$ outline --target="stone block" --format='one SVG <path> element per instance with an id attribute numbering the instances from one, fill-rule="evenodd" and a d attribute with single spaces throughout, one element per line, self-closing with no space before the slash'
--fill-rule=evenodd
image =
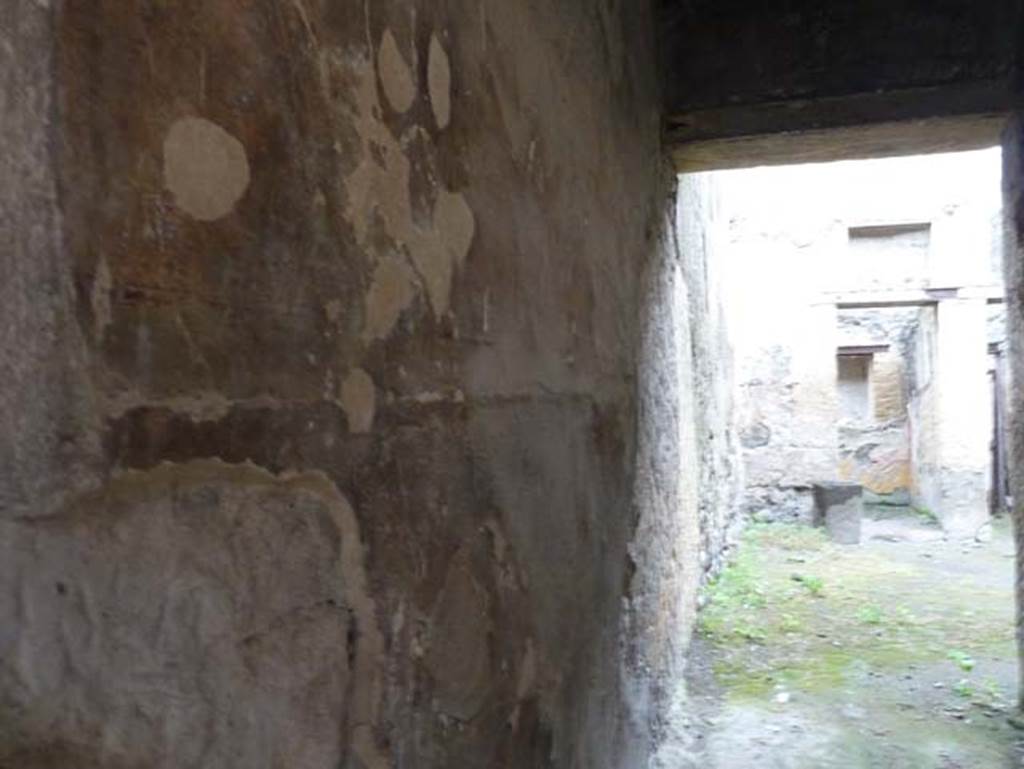
<path id="1" fill-rule="evenodd" d="M 861 522 L 863 515 L 862 487 L 858 484 L 845 482 L 827 482 L 813 484 L 814 512 L 814 525 L 824 527 L 830 539 L 841 544 L 859 544 L 861 533 Z"/>

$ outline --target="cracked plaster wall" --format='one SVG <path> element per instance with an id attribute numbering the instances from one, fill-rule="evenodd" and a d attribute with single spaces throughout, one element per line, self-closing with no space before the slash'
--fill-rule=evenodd
<path id="1" fill-rule="evenodd" d="M 264 767 L 619 766 L 642 760 L 650 712 L 642 670 L 620 666 L 620 632 L 635 633 L 628 597 L 657 606 L 660 587 L 630 570 L 626 547 L 653 500 L 635 495 L 639 313 L 666 223 L 650 8 L 609 0 L 573 4 L 452 0 L 445 2 L 113 2 L 12 0 L 0 10 L 0 216 L 5 223 L 0 422 L 0 767 Z"/>

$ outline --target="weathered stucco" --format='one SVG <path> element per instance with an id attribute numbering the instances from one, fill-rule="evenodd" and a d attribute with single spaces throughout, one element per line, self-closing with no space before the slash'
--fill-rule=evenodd
<path id="1" fill-rule="evenodd" d="M 0 357 L 3 385 L 0 389 L 0 419 L 5 437 L 0 443 L 0 508 L 5 516 L 36 516 L 50 512 L 78 490 L 90 487 L 101 467 L 99 423 L 94 394 L 88 386 L 86 334 L 76 312 L 76 286 L 67 249 L 57 167 L 52 156 L 58 103 L 55 92 L 52 14 L 33 3 L 18 3 L 4 9 L 4 45 L 0 47 L 0 216 L 6 235 L 2 255 L 5 278 L 0 283 Z M 99 302 L 97 318 L 105 318 L 109 307 Z M 109 280 L 109 273 L 99 269 L 98 280 Z"/>
<path id="2" fill-rule="evenodd" d="M 642 668 L 626 666 L 621 633 L 661 621 L 668 643 L 679 643 L 673 614 L 635 616 L 628 604 L 657 608 L 665 585 L 647 580 L 627 552 L 641 516 L 653 521 L 667 506 L 635 495 L 640 276 L 663 265 L 668 184 L 663 181 L 651 9 L 610 0 L 581 3 L 453 2 L 52 3 L 16 0 L 0 10 L 0 214 L 7 227 L 0 312 L 4 382 L 0 411 L 0 766 L 518 767 L 635 765 L 646 754 L 652 701 L 633 693 L 655 686 Z M 631 647 L 647 659 L 647 638 Z"/>
<path id="3" fill-rule="evenodd" d="M 911 458 L 912 433 L 908 405 L 910 390 L 909 371 L 912 367 L 912 340 L 918 327 L 918 308 L 876 308 L 844 310 L 838 312 L 840 349 L 884 347 L 871 355 L 868 381 L 863 383 L 870 399 L 859 415 L 842 414 L 839 424 L 839 480 L 861 483 L 868 500 L 907 504 L 910 500 L 913 470 Z M 913 254 L 904 253 L 879 255 L 884 259 L 900 262 Z M 920 281 L 926 278 L 926 257 L 917 263 L 919 271 L 914 277 Z"/>
<path id="4" fill-rule="evenodd" d="M 986 301 L 1003 299 L 998 271 L 999 153 L 989 150 L 974 153 L 715 173 L 729 232 L 719 252 L 726 265 L 726 307 L 736 351 L 739 420 L 746 475 L 745 509 L 759 518 L 811 520 L 810 484 L 837 479 L 861 482 L 875 496 L 902 503 L 910 501 L 936 515 L 950 533 L 972 535 L 987 521 L 992 402 L 988 381 Z M 859 411 L 844 413 L 844 382 L 838 378 L 837 353 L 872 360 Z M 913 306 L 917 302 L 939 320 L 923 325 Z"/>
<path id="5" fill-rule="evenodd" d="M 121 475 L 101 490 L 81 497 L 60 514 L 29 523 L 5 520 L 0 526 L 0 581 L 17 589 L 4 594 L 0 609 L 6 619 L 0 652 L 6 662 L 0 678 L 5 714 L 1 735 L 5 765 L 150 766 L 244 765 L 335 766 L 342 760 L 338 723 L 372 723 L 376 718 L 383 672 L 378 659 L 384 650 L 364 572 L 359 526 L 350 505 L 326 477 L 318 473 L 274 476 L 253 466 L 200 460 Z M 355 732 L 351 749 L 370 767 L 379 753 L 369 735 Z"/>
<path id="6" fill-rule="evenodd" d="M 673 208 L 666 211 L 665 238 L 644 277 L 644 320 L 639 372 L 637 470 L 635 496 L 640 518 L 630 553 L 633 573 L 624 638 L 627 642 L 628 684 L 635 715 L 654 714 L 654 767 L 679 767 L 686 741 L 677 731 L 685 720 L 686 707 L 683 674 L 702 584 L 722 568 L 736 532 L 740 482 L 738 447 L 732 396 L 732 357 L 722 310 L 720 276 L 714 244 L 722 224 L 716 217 L 713 190 L 706 175 L 679 178 Z"/>
<path id="7" fill-rule="evenodd" d="M 676 215 L 682 271 L 690 302 L 688 315 L 692 349 L 692 387 L 696 403 L 694 427 L 700 472 L 697 484 L 701 547 L 698 557 L 705 576 L 717 575 L 724 564 L 741 523 L 740 505 L 744 481 L 735 386 L 736 361 L 725 308 L 728 301 L 724 243 L 728 236 L 728 222 L 722 212 L 711 174 L 681 175 Z"/>
<path id="8" fill-rule="evenodd" d="M 1003 139 L 1003 189 L 1005 224 L 1004 278 L 1007 289 L 1006 325 L 1010 355 L 1010 386 L 1008 390 L 1010 459 L 1010 484 L 1013 501 L 1012 512 L 1016 550 L 1016 634 L 1018 649 L 1018 675 L 1020 684 L 1018 695 L 1024 698 L 1024 473 L 1020 472 L 1024 464 L 1024 389 L 1018 384 L 1024 380 L 1024 277 L 1024 114 L 1017 113 L 1010 118 Z"/>
<path id="9" fill-rule="evenodd" d="M 724 325 L 715 307 L 714 247 L 694 227 L 675 234 L 674 181 L 665 170 L 653 7 L 616 0 L 571 3 L 483 0 L 117 2 L 10 0 L 0 10 L 0 219 L 5 225 L 0 324 L 0 767 L 47 767 L 602 767 L 644 766 L 653 748 L 671 766 L 672 717 L 682 702 L 677 685 L 701 579 L 717 569 L 728 546 L 736 471 Z M 1006 50 L 981 33 L 962 57 L 970 73 L 1004 75 Z M 684 185 L 678 198 L 692 225 L 716 222 L 706 187 Z M 713 89 L 716 104 L 750 92 L 734 81 L 688 73 Z M 720 38 L 711 30 L 672 42 L 683 57 Z M 898 88 L 904 50 L 886 46 L 888 84 Z M 791 405 L 832 401 L 814 384 Z M 874 61 L 867 46 L 839 79 Z M 910 66 L 906 85 L 931 84 Z M 763 445 L 760 428 L 744 431 L 743 440 Z"/>

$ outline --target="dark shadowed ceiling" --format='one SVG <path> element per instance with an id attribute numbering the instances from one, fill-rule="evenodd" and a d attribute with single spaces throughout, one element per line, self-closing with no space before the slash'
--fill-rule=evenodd
<path id="1" fill-rule="evenodd" d="M 733 104 L 754 103 L 935 86 L 961 82 L 1005 80 L 1013 67 L 1021 0 L 782 0 L 755 2 L 748 0 L 661 0 L 660 35 L 669 113 Z"/>

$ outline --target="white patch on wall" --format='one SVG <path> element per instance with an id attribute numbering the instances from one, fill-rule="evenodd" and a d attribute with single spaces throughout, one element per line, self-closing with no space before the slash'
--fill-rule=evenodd
<path id="1" fill-rule="evenodd" d="M 375 386 L 370 376 L 363 369 L 353 369 L 342 383 L 340 396 L 341 404 L 349 423 L 350 431 L 354 433 L 366 433 L 371 430 L 375 414 Z"/>
<path id="2" fill-rule="evenodd" d="M 437 127 L 442 130 L 449 125 L 451 117 L 451 71 L 448 56 L 436 35 L 432 35 L 430 44 L 428 64 L 428 85 L 430 100 Z"/>
<path id="3" fill-rule="evenodd" d="M 383 89 L 389 103 L 396 112 L 403 113 L 410 109 L 415 98 L 416 90 L 413 76 L 410 68 L 400 51 L 395 38 L 390 29 L 384 31 L 378 54 L 378 69 Z"/>
<path id="4" fill-rule="evenodd" d="M 357 78 L 351 120 L 362 142 L 361 159 L 345 180 L 347 199 L 345 217 L 352 225 L 358 243 L 379 261 L 366 300 L 366 312 L 363 336 L 365 341 L 386 338 L 400 314 L 414 299 L 417 289 L 424 290 L 435 318 L 449 312 L 453 277 L 469 253 L 475 234 L 475 216 L 464 195 L 436 185 L 436 197 L 429 226 L 425 227 L 414 218 L 411 190 L 412 163 L 404 146 L 381 119 L 378 77 L 386 92 L 405 78 L 385 74 L 388 69 L 396 66 L 397 47 L 387 41 L 387 32 L 378 57 L 378 70 L 363 65 L 353 73 Z M 393 244 L 384 245 L 370 237 L 372 223 L 378 223 Z M 396 249 L 406 251 L 408 262 L 401 264 L 394 260 Z M 401 96 L 390 94 L 388 100 L 397 99 L 404 104 Z"/>
<path id="5" fill-rule="evenodd" d="M 435 313 L 440 316 L 449 308 L 452 277 L 456 268 L 461 266 L 469 252 L 475 233 L 475 216 L 462 194 L 440 190 L 435 204 L 433 218 L 433 230 L 410 250 L 414 261 L 426 279 L 428 295 Z"/>
<path id="6" fill-rule="evenodd" d="M 363 336 L 365 340 L 382 339 L 388 336 L 402 313 L 412 301 L 415 295 L 414 281 L 415 276 L 403 259 L 393 256 L 384 256 L 377 264 L 370 289 L 367 295 Z"/>
<path id="7" fill-rule="evenodd" d="M 212 221 L 230 214 L 250 184 L 250 169 L 245 149 L 239 140 L 216 124 L 203 118 L 187 117 L 178 120 L 170 128 L 164 142 L 164 181 L 178 208 L 199 221 Z"/>

